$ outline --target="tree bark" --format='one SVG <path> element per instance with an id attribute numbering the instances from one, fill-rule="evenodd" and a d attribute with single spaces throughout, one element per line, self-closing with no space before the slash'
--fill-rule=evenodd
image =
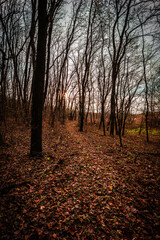
<path id="1" fill-rule="evenodd" d="M 37 49 L 36 66 L 34 74 L 33 81 L 32 105 L 31 114 L 32 118 L 31 123 L 31 145 L 30 154 L 31 156 L 35 156 L 42 155 L 42 122 L 43 100 L 43 92 L 44 86 L 45 68 L 46 51 L 47 31 L 47 0 L 39 0 L 38 5 L 38 36 Z"/>
<path id="2" fill-rule="evenodd" d="M 111 107 L 110 122 L 110 135 L 113 136 L 114 136 L 114 132 L 115 120 L 115 94 L 116 80 L 116 76 L 113 71 L 112 78 L 112 85 L 111 100 Z"/>
<path id="3" fill-rule="evenodd" d="M 82 104 L 81 109 L 80 122 L 80 131 L 83 131 L 84 121 L 84 117 L 85 111 L 84 107 L 85 109 L 85 95 L 84 97 L 85 94 L 83 89 L 82 96 Z"/>
<path id="4" fill-rule="evenodd" d="M 0 90 L 0 145 L 4 143 L 5 143 L 6 124 L 6 85 L 5 68 L 5 62 L 6 56 L 5 52 L 2 51 L 2 60 L 1 73 Z"/>

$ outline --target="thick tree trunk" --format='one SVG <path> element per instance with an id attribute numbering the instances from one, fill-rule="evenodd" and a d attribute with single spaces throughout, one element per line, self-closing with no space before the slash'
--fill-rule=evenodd
<path id="1" fill-rule="evenodd" d="M 45 68 L 46 51 L 47 29 L 47 0 L 39 0 L 38 5 L 38 36 L 37 49 L 36 68 L 34 73 L 33 82 L 32 104 L 31 115 L 32 115 L 31 128 L 31 145 L 30 154 L 31 156 L 35 156 L 42 155 L 42 122 L 43 100 L 43 92 L 44 86 Z"/>

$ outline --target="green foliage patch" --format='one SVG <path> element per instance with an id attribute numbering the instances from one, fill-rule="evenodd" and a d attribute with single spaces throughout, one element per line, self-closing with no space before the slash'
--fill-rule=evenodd
<path id="1" fill-rule="evenodd" d="M 149 135 L 156 136 L 160 136 L 160 131 L 156 129 L 150 129 L 149 131 Z M 140 126 L 139 128 L 129 129 L 126 131 L 129 133 L 139 133 L 140 129 Z M 146 134 L 146 129 L 142 128 L 144 129 L 141 129 L 141 134 Z"/>

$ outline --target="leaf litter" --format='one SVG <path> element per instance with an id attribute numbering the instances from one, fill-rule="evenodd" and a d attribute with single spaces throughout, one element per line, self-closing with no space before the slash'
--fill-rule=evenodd
<path id="1" fill-rule="evenodd" d="M 151 141 L 148 145 L 143 138 L 137 136 L 137 141 L 135 145 L 135 137 L 131 135 L 127 135 L 124 139 L 124 149 L 119 147 L 118 138 L 113 139 L 109 136 L 103 137 L 99 131 L 89 127 L 84 133 L 79 132 L 75 122 L 67 122 L 66 126 L 58 126 L 54 131 L 44 123 L 43 142 L 44 155 L 42 159 L 29 157 L 28 153 L 29 147 L 29 130 L 26 129 L 26 133 L 17 127 L 15 134 L 15 144 L 11 145 L 7 148 L 3 148 L 1 155 L 1 181 L 0 185 L 1 203 L 0 225 L 1 231 L 1 239 L 81 239 L 138 239 L 160 239 L 159 228 L 160 230 L 160 215 L 159 204 L 160 200 L 159 189 L 160 180 L 159 173 L 160 162 L 159 153 L 160 145 L 157 137 L 152 137 Z"/>

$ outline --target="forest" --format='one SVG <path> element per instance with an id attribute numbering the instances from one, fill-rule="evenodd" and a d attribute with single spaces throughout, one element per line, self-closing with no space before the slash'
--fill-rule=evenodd
<path id="1" fill-rule="evenodd" d="M 0 239 L 9 240 L 34 240 L 38 239 L 81 240 L 103 239 L 110 240 L 145 240 L 160 239 L 160 112 L 160 0 L 13 0 L 0 0 L 0 200 Z"/>

